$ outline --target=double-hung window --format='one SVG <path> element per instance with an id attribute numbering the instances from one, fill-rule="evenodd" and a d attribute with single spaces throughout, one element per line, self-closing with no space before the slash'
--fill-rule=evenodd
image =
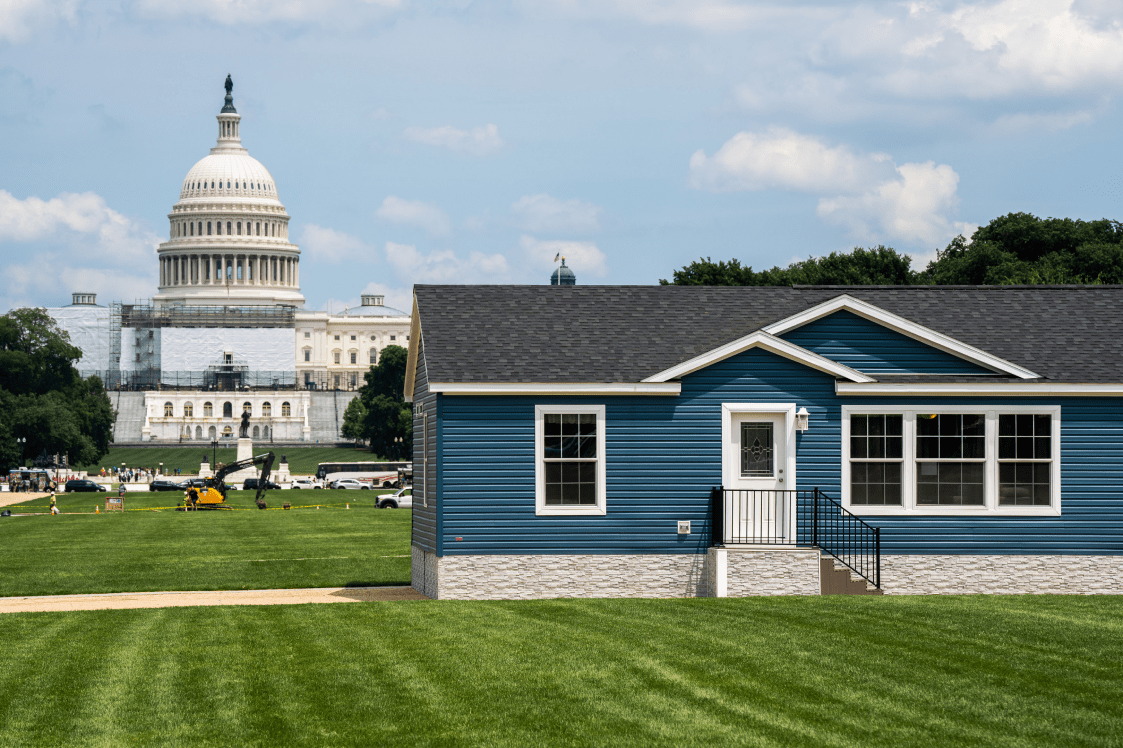
<path id="1" fill-rule="evenodd" d="M 605 407 L 601 405 L 537 405 L 535 409 L 535 447 L 536 511 L 537 515 L 602 515 L 606 513 L 605 462 Z"/>
<path id="2" fill-rule="evenodd" d="M 971 515 L 1044 515 L 1060 513 L 1060 406 L 988 406 L 844 406 L 842 410 L 842 504 L 858 514 Z"/>

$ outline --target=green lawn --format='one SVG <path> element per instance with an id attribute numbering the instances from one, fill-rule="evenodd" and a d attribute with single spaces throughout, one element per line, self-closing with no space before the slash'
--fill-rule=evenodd
<path id="1" fill-rule="evenodd" d="M 130 467 L 158 468 L 160 463 L 168 470 L 178 468 L 185 474 L 197 474 L 204 452 L 209 462 L 213 454 L 209 443 L 198 442 L 190 446 L 112 448 L 96 465 L 80 466 L 75 469 L 96 473 L 102 466 L 107 469 L 115 465 L 119 467 L 123 463 Z M 288 456 L 290 472 L 305 475 L 314 474 L 319 462 L 348 461 L 382 461 L 368 450 L 339 447 L 302 447 L 296 448 L 272 447 L 267 443 L 256 443 L 254 453 L 259 454 L 273 449 L 279 462 L 282 454 Z M 236 441 L 217 448 L 217 462 L 232 463 L 236 458 Z"/>
<path id="2" fill-rule="evenodd" d="M 58 496 L 61 515 L 14 516 L 0 519 L 0 596 L 172 590 L 204 590 L 409 584 L 411 511 L 374 509 L 379 491 L 286 490 L 267 493 L 268 511 L 254 509 L 252 491 L 229 492 L 229 501 L 237 510 L 184 513 L 172 510 L 183 497 L 178 493 L 127 493 L 124 513 L 93 514 L 106 495 L 86 493 Z M 11 507 L 13 513 L 46 512 L 50 502 L 42 499 Z M 278 509 L 285 500 L 297 508 L 287 511 Z"/>
<path id="3" fill-rule="evenodd" d="M 1117 597 L 845 597 L 696 600 L 603 600 L 482 603 L 421 602 L 15 614 L 0 615 L 0 745 L 480 746 L 1027 746 L 1119 746 L 1123 730 L 1123 600 Z"/>

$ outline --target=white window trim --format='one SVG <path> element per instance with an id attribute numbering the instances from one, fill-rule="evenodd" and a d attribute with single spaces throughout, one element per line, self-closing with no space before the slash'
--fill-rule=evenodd
<path id="1" fill-rule="evenodd" d="M 841 505 L 855 515 L 870 516 L 1061 516 L 1061 406 L 996 406 L 992 404 L 974 404 L 942 405 L 869 406 L 842 405 L 841 420 Z M 951 414 L 984 413 L 986 454 L 985 471 L 984 505 L 975 507 L 961 506 L 921 506 L 916 504 L 916 446 L 916 417 L 917 413 Z M 998 501 L 998 414 L 1047 414 L 1052 416 L 1050 489 L 1051 501 L 1050 506 L 999 506 Z M 900 506 L 864 505 L 850 505 L 850 416 L 867 414 L 903 414 L 902 502 Z"/>
<path id="2" fill-rule="evenodd" d="M 602 516 L 607 514 L 606 489 L 606 455 L 607 451 L 605 417 L 605 405 L 535 405 L 535 480 L 536 516 Z M 545 505 L 544 457 L 544 418 L 545 414 L 594 414 L 597 419 L 596 433 L 598 448 L 597 473 L 597 502 L 595 506 L 586 505 L 572 506 Z"/>

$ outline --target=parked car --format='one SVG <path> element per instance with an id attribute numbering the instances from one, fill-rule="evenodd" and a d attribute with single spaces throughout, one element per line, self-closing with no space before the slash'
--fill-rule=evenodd
<path id="1" fill-rule="evenodd" d="M 361 490 L 370 490 L 371 486 L 354 479 L 341 479 L 331 483 L 331 488 L 336 489 Z"/>
<path id="2" fill-rule="evenodd" d="M 104 486 L 100 485 L 89 479 L 74 479 L 66 482 L 64 488 L 65 493 L 76 492 L 103 492 L 107 490 Z"/>
<path id="3" fill-rule="evenodd" d="M 397 508 L 412 508 L 412 487 L 405 487 L 392 494 L 381 497 L 378 504 L 378 508 L 388 508 L 392 509 Z"/>
<path id="4" fill-rule="evenodd" d="M 186 489 L 182 484 L 167 480 L 158 479 L 151 482 L 149 490 L 153 492 L 160 491 L 180 491 Z"/>
<path id="5" fill-rule="evenodd" d="M 243 490 L 257 490 L 259 486 L 259 478 L 248 478 L 244 480 L 242 487 Z M 266 481 L 266 486 L 264 487 L 268 490 L 280 490 L 281 486 L 271 481 Z"/>
<path id="6" fill-rule="evenodd" d="M 322 486 L 315 480 L 304 478 L 293 479 L 291 487 L 293 489 L 322 489 Z"/>

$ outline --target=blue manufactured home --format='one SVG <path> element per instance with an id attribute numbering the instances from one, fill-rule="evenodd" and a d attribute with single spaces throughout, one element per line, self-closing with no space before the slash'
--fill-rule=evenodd
<path id="1" fill-rule="evenodd" d="M 767 594 L 1123 592 L 1123 287 L 639 287 L 557 286 L 416 286 L 406 391 L 414 406 L 413 587 L 435 598 L 524 598 L 583 596 L 711 596 Z"/>

